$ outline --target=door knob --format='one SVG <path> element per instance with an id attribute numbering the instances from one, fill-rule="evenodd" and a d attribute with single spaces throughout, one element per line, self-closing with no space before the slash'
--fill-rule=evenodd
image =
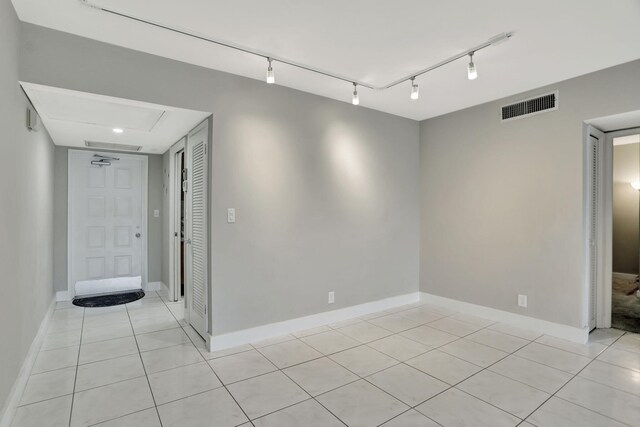
<path id="1" fill-rule="evenodd" d="M 141 232 L 140 234 L 139 232 L 135 234 L 136 239 L 137 238 L 140 238 L 141 236 Z"/>

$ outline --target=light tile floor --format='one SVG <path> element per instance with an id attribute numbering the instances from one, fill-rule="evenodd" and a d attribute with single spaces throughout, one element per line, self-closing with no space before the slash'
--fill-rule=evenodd
<path id="1" fill-rule="evenodd" d="M 609 426 L 638 425 L 640 414 L 640 336 L 613 330 L 597 330 L 587 345 L 580 345 L 432 305 L 414 304 L 215 353 L 206 351 L 203 340 L 184 323 L 182 303 L 167 302 L 162 294 L 150 292 L 144 299 L 125 306 L 100 309 L 83 309 L 59 303 L 23 395 L 12 426 L 134 426 L 138 427 L 173 426 L 402 426 Z"/>

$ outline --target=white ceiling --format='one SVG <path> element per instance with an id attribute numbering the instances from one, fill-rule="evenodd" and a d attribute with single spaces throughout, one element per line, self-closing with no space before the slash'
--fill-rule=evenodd
<path id="1" fill-rule="evenodd" d="M 422 88 L 419 101 L 409 100 L 409 83 L 383 92 L 360 89 L 361 106 L 367 107 L 418 120 L 429 118 L 640 58 L 640 0 L 539 0 L 526 2 L 510 0 L 450 0 L 446 1 L 402 0 L 391 1 L 345 0 L 304 1 L 296 0 L 137 0 L 87 0 L 127 14 L 247 47 L 378 86 L 432 65 L 481 43 L 499 33 L 512 31 L 515 35 L 507 42 L 481 51 L 475 56 L 479 77 L 474 81 L 467 81 L 465 60 L 459 60 L 417 79 Z M 94 39 L 194 64 L 262 80 L 266 69 L 266 60 L 83 6 L 79 0 L 12 0 L 21 20 Z M 352 89 L 349 84 L 280 64 L 275 64 L 277 84 L 348 102 Z"/>
<path id="2" fill-rule="evenodd" d="M 142 146 L 140 152 L 161 154 L 207 117 L 209 113 L 183 109 L 105 96 L 74 91 L 29 83 L 20 82 L 38 112 L 43 123 L 56 145 L 75 147 L 85 147 L 85 141 Z M 114 127 L 124 131 L 119 134 L 113 132 Z"/>

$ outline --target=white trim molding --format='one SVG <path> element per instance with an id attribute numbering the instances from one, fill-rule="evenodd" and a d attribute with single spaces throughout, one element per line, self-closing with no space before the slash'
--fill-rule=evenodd
<path id="1" fill-rule="evenodd" d="M 158 282 L 161 284 L 161 288 L 160 291 L 165 292 L 170 298 L 171 296 L 169 286 L 163 282 Z"/>
<path id="2" fill-rule="evenodd" d="M 70 301 L 71 299 L 68 291 L 57 291 L 55 297 L 55 301 L 59 302 L 66 301 Z"/>
<path id="3" fill-rule="evenodd" d="M 41 323 L 37 333 L 31 344 L 19 373 L 7 397 L 5 404 L 0 413 L 0 427 L 10 427 L 28 380 L 46 333 L 51 321 L 56 304 L 56 297 L 54 297 L 51 302 L 47 311 Z"/>
<path id="4" fill-rule="evenodd" d="M 531 330 L 539 333 L 556 337 L 578 343 L 587 343 L 589 332 L 588 328 L 579 328 L 543 320 L 518 314 L 447 298 L 426 293 L 420 291 L 420 301 L 423 302 L 448 308 L 468 314 L 474 315 L 498 322 L 506 323 L 519 328 Z"/>
<path id="5" fill-rule="evenodd" d="M 419 302 L 420 296 L 418 292 L 397 296 L 326 312 L 264 325 L 238 331 L 207 337 L 207 343 L 210 351 L 217 351 L 259 341 L 270 338 L 325 325 L 408 304 Z"/>
<path id="6" fill-rule="evenodd" d="M 149 282 L 144 286 L 144 290 L 147 292 L 156 291 L 160 291 L 166 289 L 166 285 L 164 285 L 164 283 L 160 281 L 157 281 L 153 282 Z"/>

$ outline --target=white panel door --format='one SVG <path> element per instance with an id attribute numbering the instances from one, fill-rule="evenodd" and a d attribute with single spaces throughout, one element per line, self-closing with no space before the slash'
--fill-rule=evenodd
<path id="1" fill-rule="evenodd" d="M 140 276 L 145 281 L 143 251 L 145 239 L 144 216 L 146 176 L 146 157 L 115 154 L 109 155 L 120 159 L 111 161 L 111 166 L 97 166 L 90 163 L 95 159 L 94 152 L 70 150 L 69 155 L 69 219 L 70 291 L 73 296 L 76 282 L 85 280 Z"/>
<path id="2" fill-rule="evenodd" d="M 207 153 L 208 137 L 208 121 L 196 128 L 187 136 L 187 151 L 186 220 L 186 267 L 187 305 L 189 322 L 202 337 L 206 337 L 208 322 L 207 304 L 208 298 L 208 207 L 207 203 L 208 179 L 208 157 Z"/>

